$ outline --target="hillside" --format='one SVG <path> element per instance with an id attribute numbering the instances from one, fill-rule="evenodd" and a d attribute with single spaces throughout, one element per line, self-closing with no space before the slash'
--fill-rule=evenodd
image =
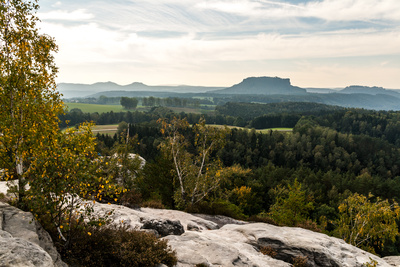
<path id="1" fill-rule="evenodd" d="M 283 113 L 290 114 L 294 114 L 311 115 L 324 113 L 326 111 L 332 111 L 341 110 L 344 108 L 337 106 L 332 106 L 311 102 L 284 102 L 263 104 L 255 103 L 245 103 L 229 102 L 227 103 L 216 107 L 216 111 L 220 114 L 227 116 L 240 117 L 244 119 L 252 119 L 256 117 L 268 114 L 278 114 Z"/>
<path id="2" fill-rule="evenodd" d="M 306 90 L 298 87 L 292 86 L 289 79 L 284 79 L 277 77 L 251 77 L 245 79 L 240 83 L 228 88 L 216 91 L 213 91 L 213 93 L 224 94 L 232 94 L 255 95 L 298 95 L 307 94 Z"/>

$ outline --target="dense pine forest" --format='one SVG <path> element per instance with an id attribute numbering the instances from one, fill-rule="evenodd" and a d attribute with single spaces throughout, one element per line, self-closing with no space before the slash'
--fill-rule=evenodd
<path id="1" fill-rule="evenodd" d="M 193 212 L 228 215 L 236 218 L 259 221 L 265 221 L 281 225 L 300 226 L 342 237 L 340 222 L 343 215 L 339 208 L 349 198 L 357 196 L 365 196 L 369 202 L 377 204 L 386 199 L 391 204 L 400 202 L 400 129 L 399 112 L 356 109 L 349 109 L 312 103 L 280 103 L 268 104 L 228 103 L 217 107 L 215 113 L 203 114 L 174 113 L 166 107 L 154 107 L 148 112 L 130 111 L 118 113 L 86 114 L 74 109 L 61 117 L 62 121 L 70 120 L 69 125 L 91 120 L 99 124 L 120 123 L 118 134 L 112 135 L 97 134 L 97 151 L 102 155 L 110 155 L 117 147 L 126 143 L 126 133 L 134 142 L 129 147 L 130 152 L 135 153 L 146 159 L 147 163 L 139 173 L 132 187 L 133 202 L 157 203 L 165 208 L 178 208 Z M 207 125 L 222 129 L 220 125 L 248 127 L 226 129 L 222 146 L 210 152 L 210 159 L 227 173 L 214 190 L 210 190 L 201 200 L 193 205 L 180 205 L 176 195 L 179 185 L 173 162 L 162 147 L 165 140 L 160 119 L 167 121 L 177 120 L 186 122 L 194 127 L 204 118 Z M 297 192 L 297 198 L 302 196 L 292 208 L 299 211 L 299 218 L 294 221 L 286 220 L 273 214 L 274 208 L 282 201 L 291 197 L 289 192 Z M 398 254 L 398 239 L 386 238 L 383 245 L 372 238 L 365 248 L 381 255 L 389 255 Z M 196 133 L 189 128 L 179 129 L 180 134 L 185 138 L 185 150 L 195 157 L 201 154 L 197 149 Z M 257 130 L 280 127 L 290 127 L 293 131 Z"/>

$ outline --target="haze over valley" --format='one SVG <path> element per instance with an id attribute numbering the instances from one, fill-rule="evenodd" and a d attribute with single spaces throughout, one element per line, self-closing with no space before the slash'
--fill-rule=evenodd
<path id="1" fill-rule="evenodd" d="M 354 85 L 348 86 L 344 88 L 302 88 L 292 85 L 290 79 L 286 78 L 272 77 L 249 77 L 239 83 L 227 88 L 221 87 L 191 86 L 186 85 L 170 86 L 150 86 L 137 82 L 122 86 L 111 82 L 90 84 L 70 84 L 66 83 L 58 84 L 58 90 L 63 94 L 64 98 L 73 99 L 79 103 L 79 98 L 99 98 L 100 96 L 113 97 L 178 97 L 182 98 L 205 97 L 216 99 L 223 98 L 225 102 L 231 101 L 269 103 L 278 102 L 287 102 L 291 101 L 298 102 L 313 102 L 346 107 L 361 108 L 379 110 L 400 110 L 400 90 L 387 89 L 380 87 L 373 87 Z"/>

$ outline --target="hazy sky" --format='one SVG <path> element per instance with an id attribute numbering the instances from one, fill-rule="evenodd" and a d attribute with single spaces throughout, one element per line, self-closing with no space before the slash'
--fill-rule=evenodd
<path id="1" fill-rule="evenodd" d="M 40 25 L 42 31 L 56 38 L 59 48 L 56 60 L 60 70 L 57 82 L 89 83 L 111 81 L 121 84 L 140 82 L 150 85 L 180 84 L 199 85 L 230 86 L 249 76 L 275 76 L 291 79 L 293 85 L 304 87 L 343 87 L 349 85 L 383 86 L 387 88 L 400 89 L 400 0 L 203 0 L 40 0 L 39 18 L 43 21 Z"/>

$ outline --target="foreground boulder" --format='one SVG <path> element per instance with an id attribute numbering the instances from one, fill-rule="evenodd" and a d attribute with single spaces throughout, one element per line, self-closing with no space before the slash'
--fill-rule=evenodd
<path id="1" fill-rule="evenodd" d="M 24 212 L 14 207 L 0 201 L 0 266 L 11 266 L 26 267 L 24 266 L 62 267 L 67 266 L 61 259 L 53 244 L 49 235 L 34 219 L 32 214 L 28 212 Z"/>

